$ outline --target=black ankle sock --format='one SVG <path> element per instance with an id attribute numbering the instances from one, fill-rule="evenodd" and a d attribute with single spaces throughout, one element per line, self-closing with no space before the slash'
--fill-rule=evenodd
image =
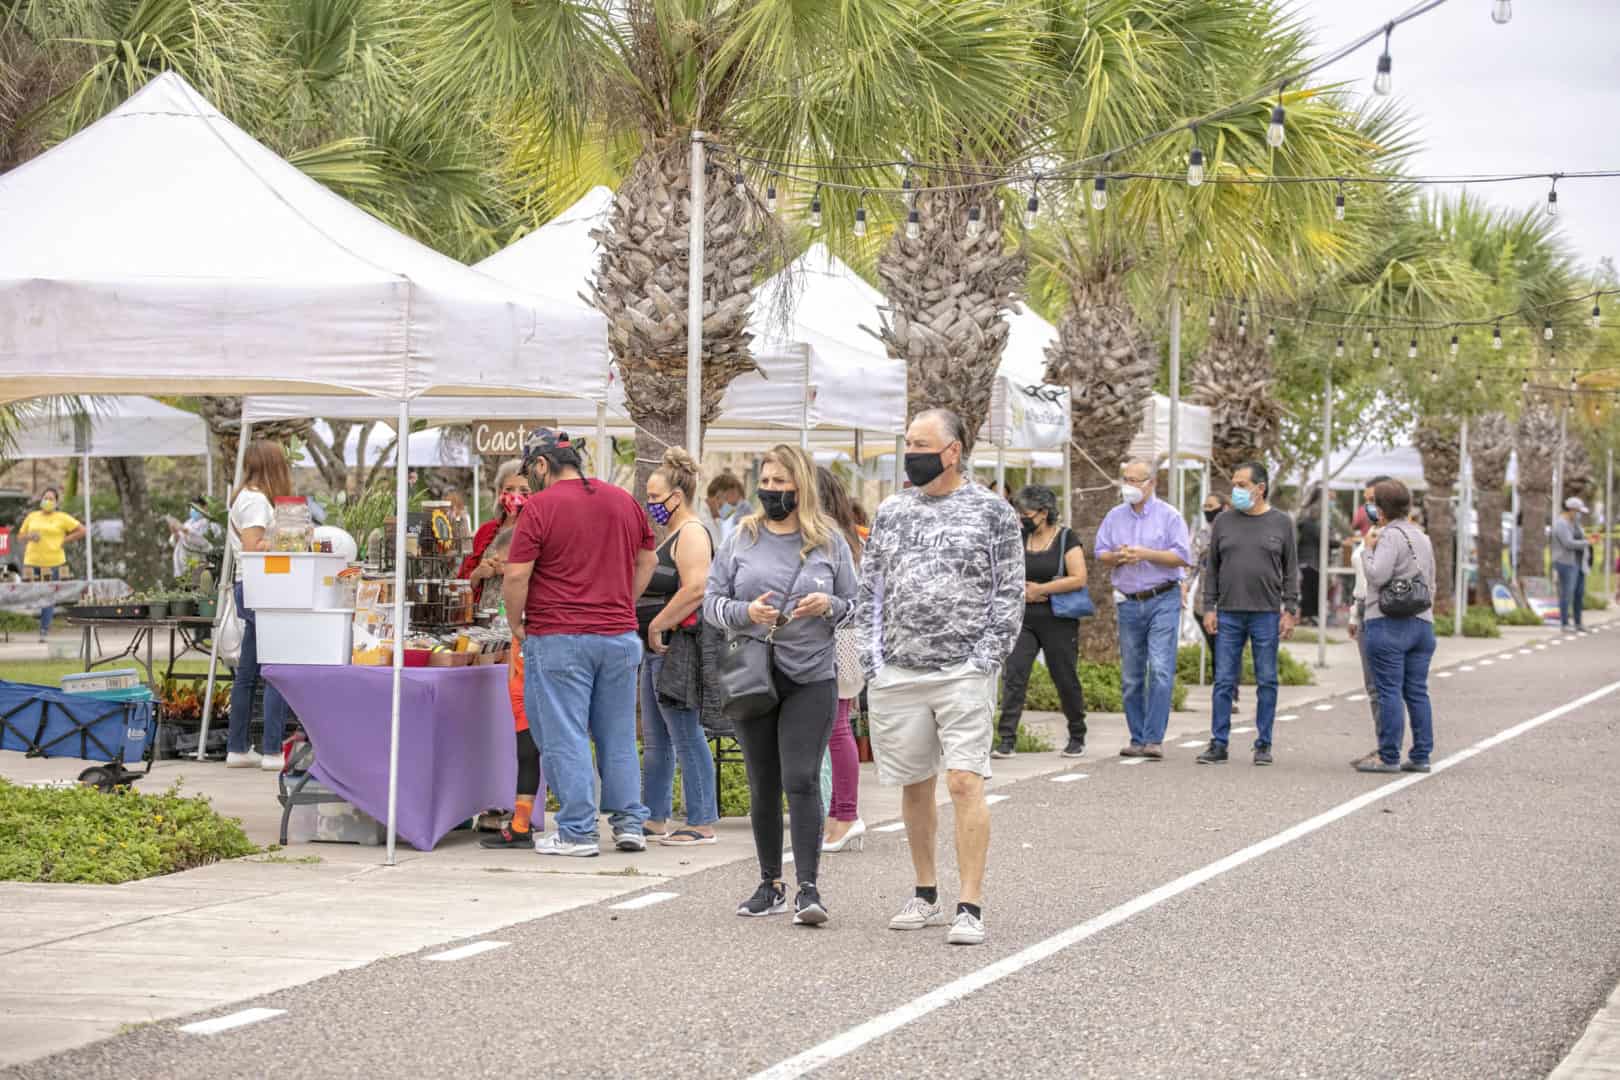
<path id="1" fill-rule="evenodd" d="M 922 899 L 931 904 L 938 903 L 938 890 L 937 886 L 917 886 L 915 890 L 916 897 Z"/>
<path id="2" fill-rule="evenodd" d="M 957 914 L 965 912 L 976 918 L 982 918 L 982 910 L 980 905 L 972 904 L 964 902 L 960 902 L 957 906 Z"/>

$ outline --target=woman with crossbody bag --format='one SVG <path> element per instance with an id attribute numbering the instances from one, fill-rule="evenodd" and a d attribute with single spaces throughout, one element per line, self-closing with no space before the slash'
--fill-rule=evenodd
<path id="1" fill-rule="evenodd" d="M 1079 618 L 1054 609 L 1054 600 L 1086 589 L 1087 577 L 1084 548 L 1078 538 L 1058 521 L 1057 494 L 1049 487 L 1033 485 L 1021 489 L 1015 501 L 1020 516 L 1025 544 L 1026 577 L 1024 623 L 1004 671 L 998 742 L 991 757 L 1010 758 L 1015 752 L 1017 730 L 1025 704 L 1029 680 L 1037 654 L 1043 653 L 1067 722 L 1068 740 L 1061 756 L 1072 758 L 1083 757 L 1087 732 L 1085 699 L 1077 672 Z"/>
<path id="2" fill-rule="evenodd" d="M 1428 537 L 1408 517 L 1413 499 L 1405 485 L 1392 478 L 1373 485 L 1376 532 L 1370 534 L 1361 557 L 1367 585 L 1362 628 L 1368 662 L 1379 692 L 1379 753 L 1355 762 L 1357 771 L 1377 773 L 1429 772 L 1434 738 L 1427 676 L 1435 648 L 1432 600 L 1436 578 L 1433 551 Z M 1411 729 L 1411 745 L 1408 760 L 1401 764 L 1402 745 L 1408 721 Z"/>
<path id="3" fill-rule="evenodd" d="M 754 917 L 785 913 L 787 903 L 782 864 L 782 800 L 785 792 L 789 804 L 795 873 L 799 884 L 794 924 L 819 925 L 829 917 L 816 884 L 824 818 L 819 775 L 837 708 L 834 629 L 851 615 L 857 586 L 850 545 L 821 510 L 814 465 L 795 447 L 779 444 L 763 457 L 758 494 L 761 509 L 747 516 L 725 542 L 710 568 L 703 618 L 729 633 L 719 671 L 722 695 L 743 753 L 750 789 L 750 814 L 761 875 L 760 887 L 738 907 L 738 915 Z"/>

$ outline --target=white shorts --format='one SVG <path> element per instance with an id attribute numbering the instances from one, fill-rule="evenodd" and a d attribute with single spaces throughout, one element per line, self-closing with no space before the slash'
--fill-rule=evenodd
<path id="1" fill-rule="evenodd" d="M 869 730 L 880 783 L 887 785 L 907 785 L 928 780 L 943 769 L 974 773 L 987 779 L 991 776 L 990 758 L 996 705 L 997 675 L 982 673 L 969 662 L 937 671 L 921 671 L 886 665 L 868 684 Z"/>

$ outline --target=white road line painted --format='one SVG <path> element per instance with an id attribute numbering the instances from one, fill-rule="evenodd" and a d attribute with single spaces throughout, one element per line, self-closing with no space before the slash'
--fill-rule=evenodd
<path id="1" fill-rule="evenodd" d="M 874 828 L 872 831 L 882 833 L 890 833 L 902 831 L 906 828 L 903 821 L 898 821 Z"/>
<path id="2" fill-rule="evenodd" d="M 1508 662 L 1514 659 L 1513 653 L 1505 653 L 1497 657 L 1497 662 Z"/>
<path id="3" fill-rule="evenodd" d="M 1299 718 L 1297 714 L 1287 714 L 1276 717 L 1278 721 L 1284 722 L 1297 720 Z"/>
<path id="4" fill-rule="evenodd" d="M 1530 655 L 1532 651 L 1530 648 L 1522 648 L 1518 650 L 1520 655 Z"/>
<path id="5" fill-rule="evenodd" d="M 1366 700 L 1367 695 L 1363 693 L 1354 693 L 1347 696 L 1347 700 L 1353 702 L 1357 702 Z"/>
<path id="6" fill-rule="evenodd" d="M 1462 672 L 1471 672 L 1475 670 L 1472 665 L 1463 665 L 1459 670 Z"/>
<path id="7" fill-rule="evenodd" d="M 1449 678 L 1453 677 L 1454 672 L 1448 671 L 1443 671 L 1438 673 L 1438 678 Z"/>
<path id="8" fill-rule="evenodd" d="M 1537 651 L 1542 651 L 1546 650 L 1547 646 L 1546 644 L 1539 644 L 1534 647 Z"/>
<path id="9" fill-rule="evenodd" d="M 1482 659 L 1478 661 L 1478 666 L 1491 666 L 1493 663 L 1493 661 L 1489 659 Z"/>
<path id="10" fill-rule="evenodd" d="M 1133 758 L 1123 758 L 1119 760 L 1119 764 L 1123 766 L 1131 766 L 1143 764 L 1147 759 L 1139 757 Z"/>
<path id="11" fill-rule="evenodd" d="M 1234 727 L 1230 729 L 1230 734 L 1243 734 L 1253 732 L 1255 728 L 1248 726 L 1243 726 L 1239 727 Z"/>
<path id="12" fill-rule="evenodd" d="M 1067 773 L 1050 778 L 1051 782 L 1056 783 L 1067 783 L 1079 781 L 1087 778 L 1088 774 L 1080 773 Z"/>
<path id="13" fill-rule="evenodd" d="M 647 907 L 676 898 L 680 894 L 664 891 L 654 891 L 632 899 L 609 906 L 609 910 L 636 910 Z"/>
<path id="14" fill-rule="evenodd" d="M 181 1026 L 178 1030 L 184 1033 L 198 1035 L 210 1035 L 250 1024 L 259 1022 L 285 1014 L 285 1010 L 266 1008 L 250 1008 L 220 1017 Z"/>
<path id="15" fill-rule="evenodd" d="M 1069 928 L 873 1018 L 754 1075 L 750 1080 L 793 1080 L 841 1058 L 933 1012 L 958 1001 L 1222 875 L 1321 830 L 1369 806 L 1427 780 L 1482 753 L 1620 690 L 1620 682 L 1611 683 L 1582 697 L 1506 729 L 1433 764 L 1432 773 L 1414 773 L 1380 785 L 1352 799 L 1128 901 L 1092 919 Z"/>
<path id="16" fill-rule="evenodd" d="M 1333 705 L 1329 704 L 1321 704 L 1314 707 L 1314 711 L 1323 712 L 1333 710 Z"/>
<path id="17" fill-rule="evenodd" d="M 1192 740 L 1179 743 L 1180 748 L 1184 748 L 1188 749 L 1193 748 L 1197 748 L 1205 745 L 1203 740 Z"/>
<path id="18" fill-rule="evenodd" d="M 1008 800 L 1010 796 L 1003 794 L 992 794 L 985 797 L 985 801 L 987 805 L 993 805 Z"/>
<path id="19" fill-rule="evenodd" d="M 508 946 L 507 942 L 485 940 L 426 956 L 426 960 L 443 962 L 460 960 Z"/>

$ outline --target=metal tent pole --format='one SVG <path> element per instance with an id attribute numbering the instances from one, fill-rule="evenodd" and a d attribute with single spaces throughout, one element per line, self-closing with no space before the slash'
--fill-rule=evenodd
<path id="1" fill-rule="evenodd" d="M 804 358 L 803 377 L 801 391 L 801 406 L 800 449 L 808 455 L 810 446 L 809 434 L 810 426 L 811 385 L 810 372 L 810 355 L 807 348 Z"/>
<path id="2" fill-rule="evenodd" d="M 614 466 L 607 431 L 607 413 L 605 403 L 599 401 L 596 406 L 596 478 L 606 483 L 612 480 Z M 693 455 L 697 454 L 694 448 Z"/>
<path id="3" fill-rule="evenodd" d="M 207 446 L 205 454 L 205 496 L 211 499 L 214 494 L 214 460 L 212 442 L 211 437 L 207 442 Z"/>
<path id="4" fill-rule="evenodd" d="M 472 486 L 472 500 L 471 515 L 472 525 L 475 532 L 480 527 L 481 475 L 481 455 L 475 453 L 472 458 L 472 469 L 473 473 Z"/>
<path id="5" fill-rule="evenodd" d="M 408 454 L 396 454 L 396 511 L 394 589 L 394 644 L 388 775 L 387 836 L 385 865 L 395 866 L 398 784 L 398 759 L 403 659 L 407 630 L 407 610 L 404 602 L 407 559 L 406 541 L 408 509 Z M 400 401 L 398 431 L 409 432 L 409 401 Z"/>
<path id="6" fill-rule="evenodd" d="M 81 459 L 81 479 L 84 513 L 86 556 L 86 584 L 88 596 L 92 603 L 94 599 L 94 582 L 93 547 L 94 526 L 92 508 L 90 458 L 87 451 Z"/>
<path id="7" fill-rule="evenodd" d="M 1612 448 L 1607 451 L 1604 510 L 1604 550 L 1605 572 L 1605 596 L 1614 597 L 1613 572 L 1614 568 L 1613 543 L 1615 528 L 1614 489 L 1614 452 Z"/>
<path id="8" fill-rule="evenodd" d="M 1323 428 L 1319 499 L 1319 534 L 1317 656 L 1316 667 L 1326 668 L 1326 634 L 1328 611 L 1330 502 L 1329 491 L 1332 438 L 1333 395 L 1332 366 L 1330 358 L 1324 365 Z"/>
<path id="9" fill-rule="evenodd" d="M 1006 460 L 1005 431 L 1003 437 L 998 441 L 996 449 L 995 474 L 995 480 L 998 491 L 1002 496 L 1006 498 Z"/>
<path id="10" fill-rule="evenodd" d="M 1179 430 L 1181 343 L 1181 311 L 1178 291 L 1173 285 L 1170 290 L 1169 305 L 1170 330 L 1169 383 L 1170 410 L 1168 436 L 1168 448 L 1170 463 L 1170 495 L 1177 512 L 1185 516 L 1186 511 L 1181 473 L 1179 468 L 1180 434 Z"/>
<path id="11" fill-rule="evenodd" d="M 220 618 L 225 609 L 228 592 L 233 589 L 235 568 L 229 537 L 230 526 L 227 514 L 225 547 L 222 560 L 215 614 L 210 635 L 210 650 L 207 680 L 196 759 L 200 761 L 205 760 L 206 745 L 216 684 Z M 227 492 L 227 502 L 231 493 L 241 485 L 246 452 L 253 424 L 244 416 L 240 425 L 233 481 Z"/>
<path id="12" fill-rule="evenodd" d="M 903 489 L 905 478 L 904 462 L 905 448 L 905 435 L 897 435 L 895 441 L 895 454 L 894 475 L 896 493 Z"/>
<path id="13" fill-rule="evenodd" d="M 702 319 L 703 309 L 705 185 L 705 149 L 702 131 L 691 132 L 691 163 L 689 225 L 689 275 L 686 408 L 686 434 L 687 448 L 695 460 L 701 461 L 701 423 Z"/>
<path id="14" fill-rule="evenodd" d="M 1466 568 L 1468 553 L 1469 519 L 1471 515 L 1472 490 L 1471 465 L 1469 457 L 1468 420 L 1466 414 L 1461 420 L 1459 437 L 1462 489 L 1458 499 L 1459 519 L 1455 528 L 1454 636 L 1460 640 L 1463 634 L 1463 624 L 1467 606 L 1466 585 Z"/>
<path id="15" fill-rule="evenodd" d="M 1062 483 L 1062 507 L 1063 519 L 1066 524 L 1072 525 L 1073 521 L 1072 449 L 1072 436 L 1066 435 L 1063 446 Z"/>

